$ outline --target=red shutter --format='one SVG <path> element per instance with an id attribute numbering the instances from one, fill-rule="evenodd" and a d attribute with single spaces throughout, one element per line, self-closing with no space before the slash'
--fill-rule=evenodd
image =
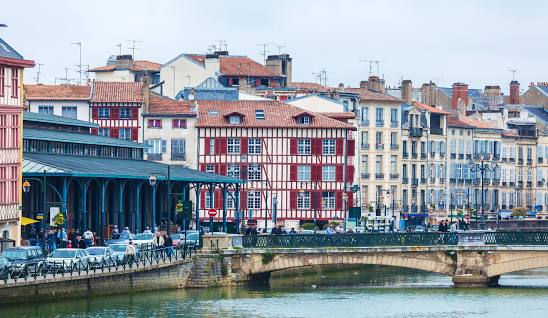
<path id="1" fill-rule="evenodd" d="M 336 155 L 341 156 L 344 154 L 344 139 L 336 139 Z"/>
<path id="2" fill-rule="evenodd" d="M 97 135 L 98 133 L 98 129 L 96 128 L 92 128 L 91 130 L 91 134 Z"/>
<path id="3" fill-rule="evenodd" d="M 261 80 L 260 79 L 256 79 L 255 82 L 256 86 L 260 86 L 261 84 Z"/>
<path id="4" fill-rule="evenodd" d="M 241 138 L 241 154 L 248 154 L 248 138 Z"/>
<path id="5" fill-rule="evenodd" d="M 243 189 L 240 194 L 241 194 L 240 197 L 241 203 L 240 210 L 247 212 L 247 189 Z M 244 217 L 248 217 L 248 213 L 244 213 Z"/>
<path id="6" fill-rule="evenodd" d="M 290 150 L 289 148 L 290 155 L 298 155 L 298 139 L 294 138 L 290 139 Z"/>
<path id="7" fill-rule="evenodd" d="M 112 128 L 111 131 L 111 137 L 114 138 L 119 138 L 119 130 L 116 128 Z"/>
<path id="8" fill-rule="evenodd" d="M 220 143 L 220 154 L 227 154 L 227 138 L 221 138 L 219 139 Z"/>
<path id="9" fill-rule="evenodd" d="M 227 174 L 227 164 L 219 164 L 218 167 L 218 172 L 221 176 L 222 175 L 226 176 Z"/>
<path id="10" fill-rule="evenodd" d="M 138 139 L 138 129 L 134 128 L 136 129 L 132 129 L 131 132 L 131 137 L 132 141 L 137 141 Z"/>
<path id="11" fill-rule="evenodd" d="M 290 181 L 297 181 L 298 166 L 294 164 L 290 164 Z"/>
<path id="12" fill-rule="evenodd" d="M 297 193 L 292 191 L 292 192 L 288 193 L 290 194 L 290 209 L 294 210 L 297 209 Z"/>
<path id="13" fill-rule="evenodd" d="M 336 174 L 335 179 L 337 182 L 342 182 L 343 180 L 343 170 L 344 166 L 342 165 L 338 165 L 335 167 L 336 171 L 335 169 Z"/>
<path id="14" fill-rule="evenodd" d="M 223 208 L 223 204 L 222 191 L 218 190 L 215 190 L 215 195 L 214 193 L 215 198 L 215 202 L 214 207 L 220 211 Z M 219 214 L 216 216 L 220 216 L 223 214 L 219 215 Z"/>
<path id="15" fill-rule="evenodd" d="M 347 141 L 347 156 L 355 156 L 355 140 L 352 139 Z"/>
<path id="16" fill-rule="evenodd" d="M 204 171 L 204 173 L 206 169 L 206 165 L 204 164 L 200 164 L 200 171 Z"/>
<path id="17" fill-rule="evenodd" d="M 134 108 L 130 108 L 131 110 L 132 119 L 138 119 L 138 116 L 139 108 L 135 108 L 137 107 Z"/>
<path id="18" fill-rule="evenodd" d="M 315 206 L 311 206 L 317 210 L 321 210 L 322 208 L 322 192 L 320 191 L 318 191 L 314 194 L 316 195 L 315 200 Z M 321 216 L 319 215 L 317 216 L 321 218 Z"/>
<path id="19" fill-rule="evenodd" d="M 111 108 L 111 118 L 114 119 L 119 119 L 119 117 L 120 109 L 118 107 L 115 107 Z"/>
<path id="20" fill-rule="evenodd" d="M 354 176 L 354 166 L 349 165 L 346 169 L 346 178 L 347 182 L 353 182 Z"/>
<path id="21" fill-rule="evenodd" d="M 336 192 L 335 195 L 335 209 L 338 210 L 342 210 L 342 192 Z"/>
<path id="22" fill-rule="evenodd" d="M 348 196 L 348 204 L 347 208 L 353 207 L 354 206 L 354 202 L 353 197 L 354 193 L 350 192 L 347 192 Z"/>
<path id="23" fill-rule="evenodd" d="M 201 190 L 200 195 L 200 207 L 201 209 L 205 209 L 205 191 L 208 191 L 206 190 Z"/>
<path id="24" fill-rule="evenodd" d="M 311 179 L 313 182 L 317 182 L 321 181 L 322 171 L 322 166 L 320 165 L 312 165 L 311 168 Z"/>
<path id="25" fill-rule="evenodd" d="M 204 138 L 204 155 L 210 155 L 210 139 L 211 138 L 208 137 Z"/>
<path id="26" fill-rule="evenodd" d="M 214 138 L 214 155 L 219 155 L 221 152 L 221 138 Z"/>
<path id="27" fill-rule="evenodd" d="M 322 140 L 318 138 L 315 138 L 311 140 L 311 147 L 312 147 L 311 151 L 313 155 L 322 155 Z"/>
<path id="28" fill-rule="evenodd" d="M 98 108 L 94 107 L 92 109 L 92 119 L 97 119 L 98 117 Z"/>

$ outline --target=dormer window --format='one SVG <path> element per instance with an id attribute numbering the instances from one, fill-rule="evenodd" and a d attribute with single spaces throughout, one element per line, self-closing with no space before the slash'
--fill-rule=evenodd
<path id="1" fill-rule="evenodd" d="M 265 119 L 265 115 L 264 110 L 258 110 L 254 111 L 256 112 L 256 119 L 260 120 L 264 120 Z"/>
<path id="2" fill-rule="evenodd" d="M 232 124 L 240 124 L 241 122 L 241 116 L 235 115 L 231 115 L 229 118 L 229 123 Z"/>
<path id="3" fill-rule="evenodd" d="M 301 116 L 297 118 L 297 122 L 300 124 L 307 125 L 311 123 L 311 118 L 308 116 Z"/>

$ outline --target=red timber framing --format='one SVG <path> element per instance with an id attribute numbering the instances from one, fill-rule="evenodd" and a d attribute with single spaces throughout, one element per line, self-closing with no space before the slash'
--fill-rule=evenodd
<path id="1" fill-rule="evenodd" d="M 127 139 L 135 142 L 139 141 L 139 131 L 140 127 L 139 116 L 142 104 L 140 103 L 102 103 L 92 102 L 90 106 L 92 122 L 99 124 L 101 128 L 105 128 L 108 129 L 109 136 L 115 138 L 122 138 L 121 128 L 127 130 L 123 133 Z M 91 133 L 98 134 L 98 128 L 93 128 Z"/>
<path id="2" fill-rule="evenodd" d="M 343 203 L 343 193 L 346 188 L 349 206 L 354 201 L 350 189 L 354 175 L 353 157 L 354 153 L 354 133 L 350 129 L 338 128 L 256 128 L 240 127 L 226 128 L 198 127 L 198 154 L 199 170 L 224 174 L 231 173 L 231 167 L 239 169 L 239 178 L 247 181 L 242 187 L 239 206 L 245 221 L 250 218 L 258 220 L 262 227 L 265 218 L 272 220 L 273 202 L 274 194 L 277 198 L 277 220 L 313 220 L 315 207 L 317 220 L 334 220 L 344 218 Z M 323 155 L 323 140 L 334 140 L 336 146 L 332 155 Z M 260 191 L 260 207 L 248 205 L 249 192 Z M 300 188 L 310 195 L 310 205 L 298 206 L 298 197 Z M 213 206 L 220 212 L 223 208 L 222 193 L 217 189 L 214 195 Z M 310 140 L 310 154 L 299 154 L 298 144 L 300 140 Z M 301 181 L 298 174 L 299 166 L 310 166 L 310 179 Z M 227 218 L 231 221 L 235 219 L 235 210 L 229 203 L 227 210 Z M 206 212 L 206 190 L 202 190 L 200 206 Z M 253 169 L 257 163 L 260 167 L 260 180 L 252 180 L 256 174 Z M 234 151 L 233 140 L 238 140 L 240 147 L 239 151 Z M 260 154 L 257 153 L 257 139 L 260 145 Z M 324 167 L 330 171 L 323 171 Z M 207 215 L 201 211 L 200 215 Z"/>

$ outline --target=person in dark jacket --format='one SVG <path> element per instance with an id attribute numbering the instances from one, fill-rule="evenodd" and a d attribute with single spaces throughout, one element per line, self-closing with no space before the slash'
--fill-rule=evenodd
<path id="1" fill-rule="evenodd" d="M 83 240 L 81 236 L 78 236 L 77 239 L 77 245 L 74 246 L 81 249 L 85 249 L 87 248 L 87 244 L 86 244 L 85 240 Z"/>
<path id="2" fill-rule="evenodd" d="M 245 232 L 245 235 L 256 235 L 258 234 L 257 230 L 256 225 L 252 225 L 248 226 Z"/>
<path id="3" fill-rule="evenodd" d="M 173 241 L 169 234 L 167 232 L 164 236 L 164 247 L 167 248 L 167 256 L 170 257 L 171 257 L 173 250 Z"/>

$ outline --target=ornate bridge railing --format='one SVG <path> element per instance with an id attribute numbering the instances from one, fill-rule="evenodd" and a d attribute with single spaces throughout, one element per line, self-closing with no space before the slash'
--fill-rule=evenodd
<path id="1" fill-rule="evenodd" d="M 0 266 L 0 285 L 7 284 L 13 284 L 23 281 L 38 281 L 42 280 L 91 274 L 107 272 L 123 271 L 129 269 L 152 267 L 156 265 L 170 263 L 192 257 L 196 250 L 196 246 L 184 245 L 168 247 L 154 249 L 140 250 L 135 255 L 114 255 L 106 257 L 96 258 L 93 256 L 82 258 L 75 260 L 53 261 L 47 261 L 39 264 L 33 263 L 31 267 L 30 264 L 21 263 L 17 265 L 9 265 Z"/>
<path id="2" fill-rule="evenodd" d="M 548 232 L 483 232 L 484 243 L 490 245 L 548 245 Z"/>
<path id="3" fill-rule="evenodd" d="M 422 246 L 445 245 L 456 245 L 458 241 L 457 233 L 378 233 L 376 234 L 342 234 L 326 235 L 322 234 L 308 235 L 272 235 L 244 236 L 242 239 L 242 246 L 256 248 L 310 248 L 333 247 L 364 247 L 387 246 Z"/>

